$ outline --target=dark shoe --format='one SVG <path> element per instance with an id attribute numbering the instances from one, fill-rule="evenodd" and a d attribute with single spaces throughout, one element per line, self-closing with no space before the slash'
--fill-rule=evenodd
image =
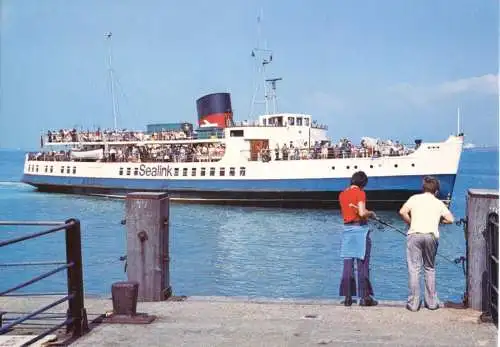
<path id="1" fill-rule="evenodd" d="M 360 300 L 360 306 L 375 306 L 379 303 L 375 299 L 369 296 L 369 297 L 364 298 Z"/>
<path id="2" fill-rule="evenodd" d="M 436 310 L 440 308 L 440 304 L 438 303 L 439 304 L 435 304 L 437 305 L 433 307 L 429 307 L 426 303 L 424 304 L 425 308 L 426 308 L 430 310 Z"/>
<path id="3" fill-rule="evenodd" d="M 406 305 L 406 309 L 412 312 L 416 312 L 420 310 L 422 302 L 420 301 L 417 308 L 415 309 L 410 306 L 411 305 L 407 303 Z"/>
<path id="4" fill-rule="evenodd" d="M 341 302 L 345 305 L 343 306 L 351 306 L 353 301 L 352 302 L 352 297 L 347 297 L 346 296 L 345 301 Z"/>

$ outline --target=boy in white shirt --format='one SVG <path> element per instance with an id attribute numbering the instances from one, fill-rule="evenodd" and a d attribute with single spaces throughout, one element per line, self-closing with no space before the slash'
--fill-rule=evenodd
<path id="1" fill-rule="evenodd" d="M 435 274 L 435 260 L 437 252 L 439 236 L 439 224 L 442 220 L 443 223 L 451 224 L 455 219 L 445 204 L 440 200 L 436 198 L 440 185 L 438 180 L 433 177 L 425 177 L 423 181 L 423 193 L 411 196 L 399 211 L 400 215 L 405 222 L 410 225 L 407 235 L 407 260 L 409 276 L 409 294 L 406 308 L 411 311 L 418 311 L 420 307 L 420 292 L 419 279 L 420 271 L 423 262 L 425 281 L 425 306 L 432 310 L 438 309 L 439 305 L 436 293 Z"/>

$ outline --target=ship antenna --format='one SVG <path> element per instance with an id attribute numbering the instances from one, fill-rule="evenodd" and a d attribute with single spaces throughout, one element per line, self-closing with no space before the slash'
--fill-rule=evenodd
<path id="1" fill-rule="evenodd" d="M 105 36 L 108 42 L 108 67 L 110 82 L 110 88 L 112 100 L 112 108 L 114 123 L 114 130 L 117 131 L 117 110 L 115 98 L 114 87 L 114 80 L 112 64 L 112 48 L 111 41 L 112 34 L 113 33 L 109 32 L 105 34 Z"/>
<path id="2" fill-rule="evenodd" d="M 460 107 L 457 107 L 457 136 L 460 136 Z"/>
<path id="3" fill-rule="evenodd" d="M 268 82 L 265 77 L 265 71 L 266 65 L 270 64 L 273 58 L 273 54 L 272 50 L 267 49 L 267 42 L 264 41 L 264 48 L 260 48 L 261 40 L 261 24 L 263 13 L 261 8 L 261 14 L 257 17 L 258 33 L 258 42 L 257 47 L 252 50 L 251 55 L 253 58 L 257 59 L 258 63 L 258 68 L 259 80 L 263 80 L 264 84 L 264 101 L 258 101 L 256 100 L 260 87 L 261 82 L 257 82 L 252 98 L 250 113 L 250 118 L 252 118 L 255 104 L 265 104 L 265 111 L 267 115 L 269 112 L 268 93 L 267 86 Z"/>

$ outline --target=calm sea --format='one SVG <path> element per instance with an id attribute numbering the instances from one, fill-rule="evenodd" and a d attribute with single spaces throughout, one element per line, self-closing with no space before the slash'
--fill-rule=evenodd
<path id="1" fill-rule="evenodd" d="M 208 295 L 283 298 L 338 298 L 338 289 L 342 263 L 339 253 L 341 237 L 341 221 L 338 211 L 293 210 L 186 205 L 171 204 L 171 284 L 176 295 Z M 24 154 L 19 151 L 0 151 L 0 220 L 62 220 L 72 217 L 82 220 L 83 235 L 84 278 L 86 294 L 109 295 L 112 282 L 126 279 L 123 263 L 118 258 L 126 253 L 125 228 L 119 223 L 124 217 L 124 200 L 41 193 L 19 182 L 23 165 Z M 376 297 L 381 299 L 404 300 L 407 294 L 407 277 L 405 257 L 405 240 L 403 236 L 389 229 L 377 229 L 372 235 L 373 243 L 371 273 Z M 498 150 L 488 151 L 465 151 L 462 157 L 452 204 L 452 211 L 458 219 L 464 216 L 466 189 L 471 188 L 498 188 Z M 61 260 L 64 254 L 64 239 L 62 233 L 0 248 L 0 263 Z M 441 299 L 460 300 L 464 290 L 464 276 L 461 267 L 438 258 L 437 273 L 438 291 Z M 441 228 L 440 253 L 451 259 L 464 255 L 464 234 L 462 228 L 455 225 L 448 225 Z M 50 269 L 46 267 L 4 267 L 0 268 L 0 291 Z M 24 290 L 25 292 L 64 291 L 63 274 L 45 280 Z M 0 240 L 38 230 L 31 227 L 0 227 Z M 378 216 L 400 227 L 404 227 L 395 212 L 381 212 Z"/>

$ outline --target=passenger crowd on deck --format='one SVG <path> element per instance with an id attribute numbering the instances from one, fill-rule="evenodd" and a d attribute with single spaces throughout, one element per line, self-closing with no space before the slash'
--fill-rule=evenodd
<path id="1" fill-rule="evenodd" d="M 400 156 L 409 154 L 415 149 L 404 146 L 398 142 L 377 140 L 364 137 L 359 145 L 353 145 L 349 139 L 345 138 L 334 144 L 327 142 L 321 143 L 317 142 L 309 147 L 307 142 L 297 146 L 293 141 L 281 145 L 277 144 L 274 149 L 264 148 L 257 153 L 249 155 L 249 160 L 260 160 L 264 161 L 279 160 L 294 160 L 317 159 L 377 157 L 386 156 Z M 86 150 L 101 149 L 101 155 L 92 160 L 110 162 L 204 162 L 219 161 L 225 154 L 225 143 L 211 143 L 203 142 L 201 143 L 157 144 L 113 145 L 108 147 L 108 152 L 104 153 L 103 144 Z M 91 158 L 83 158 L 78 151 L 73 152 L 58 151 L 60 152 L 46 152 L 30 153 L 30 160 L 37 160 L 62 161 L 73 160 L 80 161 L 93 159 Z M 165 136 L 165 134 L 159 134 L 154 136 Z"/>
<path id="2" fill-rule="evenodd" d="M 58 131 L 47 131 L 46 141 L 50 143 L 90 142 L 119 141 L 146 141 L 169 140 L 182 140 L 188 138 L 185 132 L 181 131 L 163 131 L 150 134 L 139 131 L 129 131 L 125 129 L 121 130 L 106 130 L 102 131 L 99 129 L 95 131 L 78 131 L 75 129 L 61 129 Z"/>

